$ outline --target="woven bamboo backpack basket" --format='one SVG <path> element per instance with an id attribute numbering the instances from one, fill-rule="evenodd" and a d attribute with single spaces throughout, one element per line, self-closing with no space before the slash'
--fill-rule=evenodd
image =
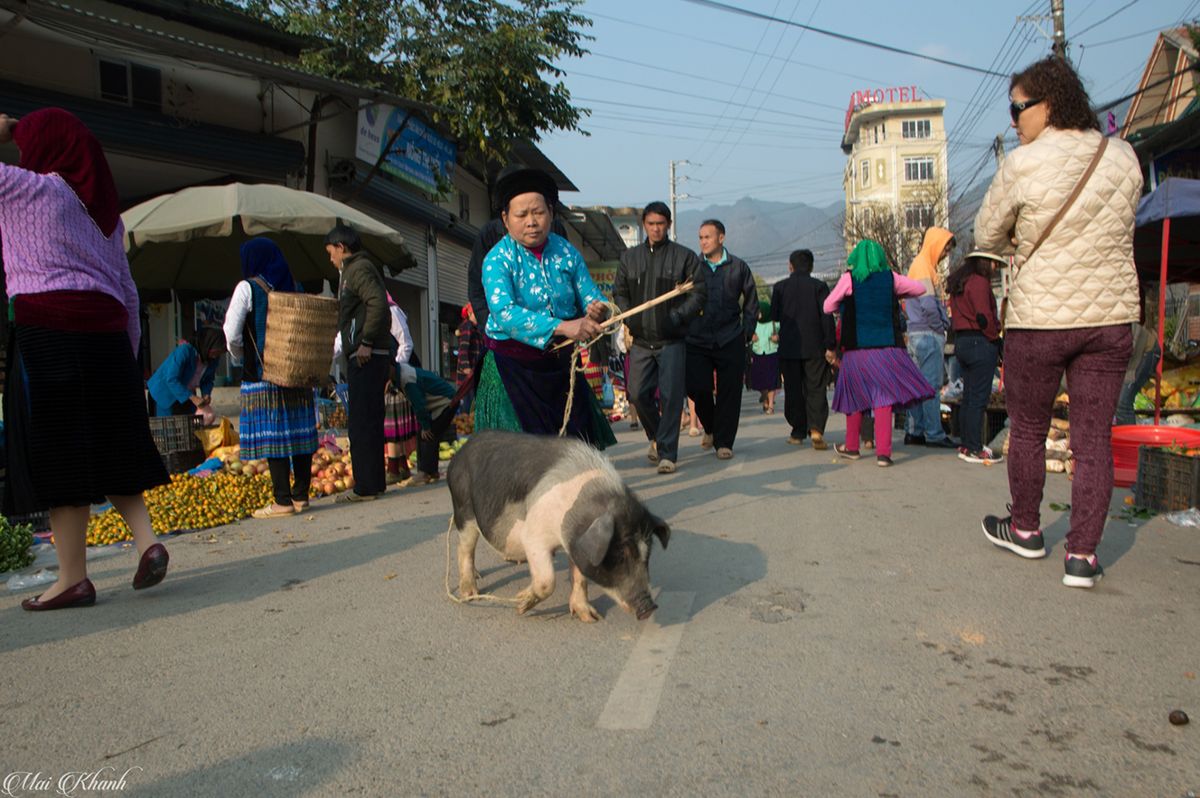
<path id="1" fill-rule="evenodd" d="M 338 319 L 338 303 L 336 299 L 290 292 L 271 291 L 268 297 L 268 308 L 263 356 L 263 379 L 276 385 L 293 388 L 316 387 L 325 383 L 330 373 Z"/>

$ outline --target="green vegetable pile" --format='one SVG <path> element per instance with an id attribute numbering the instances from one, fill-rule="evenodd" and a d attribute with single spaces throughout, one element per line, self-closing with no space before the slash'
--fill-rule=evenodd
<path id="1" fill-rule="evenodd" d="M 34 556 L 31 550 L 33 542 L 33 530 L 31 525 L 22 525 L 14 526 L 4 517 L 0 515 L 0 573 L 25 567 L 33 561 Z"/>

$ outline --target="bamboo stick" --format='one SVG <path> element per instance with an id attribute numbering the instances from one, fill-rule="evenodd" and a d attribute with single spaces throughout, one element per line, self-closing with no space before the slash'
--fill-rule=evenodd
<path id="1" fill-rule="evenodd" d="M 657 297 L 612 317 L 601 323 L 601 327 L 607 331 L 625 319 L 639 314 L 655 306 L 687 293 L 693 289 L 694 285 L 692 281 L 687 281 Z M 566 340 L 552 347 L 551 352 L 576 343 L 574 340 Z"/>

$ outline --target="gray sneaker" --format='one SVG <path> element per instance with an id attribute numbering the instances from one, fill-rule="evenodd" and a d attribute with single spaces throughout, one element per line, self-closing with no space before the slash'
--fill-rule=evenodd
<path id="1" fill-rule="evenodd" d="M 674 474 L 677 470 L 677 466 L 672 460 L 663 459 L 658 463 L 657 470 L 657 474 Z"/>
<path id="2" fill-rule="evenodd" d="M 1103 577 L 1104 571 L 1094 554 L 1086 559 L 1069 556 L 1065 558 L 1063 584 L 1069 587 L 1086 588 L 1093 588 L 1096 581 Z"/>
<path id="3" fill-rule="evenodd" d="M 656 442 L 650 442 L 647 454 L 648 461 L 652 464 L 658 463 L 660 459 L 657 450 L 657 446 Z"/>

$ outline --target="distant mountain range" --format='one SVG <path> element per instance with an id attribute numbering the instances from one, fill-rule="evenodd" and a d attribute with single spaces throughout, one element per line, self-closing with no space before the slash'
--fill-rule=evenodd
<path id="1" fill-rule="evenodd" d="M 841 271 L 844 252 L 841 234 L 836 228 L 836 222 L 844 206 L 840 201 L 821 208 L 805 204 L 757 200 L 747 196 L 731 205 L 712 205 L 701 210 L 684 210 L 679 212 L 676 228 L 679 242 L 694 249 L 698 248 L 697 238 L 700 222 L 712 218 L 720 220 L 727 229 L 726 246 L 728 251 L 746 260 L 755 274 L 770 282 L 787 275 L 787 260 L 791 250 L 808 248 L 814 252 L 817 272 Z"/>
<path id="2" fill-rule="evenodd" d="M 770 282 L 786 276 L 788 255 L 795 249 L 811 249 L 815 256 L 815 273 L 819 275 L 838 275 L 845 267 L 845 249 L 841 232 L 836 226 L 845 206 L 841 201 L 820 208 L 805 204 L 758 200 L 746 197 L 731 205 L 712 205 L 701 210 L 684 210 L 679 213 L 677 228 L 680 243 L 694 249 L 698 248 L 697 235 L 701 221 L 712 218 L 720 220 L 727 228 L 726 247 L 730 252 L 746 260 L 755 274 Z M 973 221 L 990 181 L 983 181 L 961 197 L 955 197 L 951 215 L 951 228 L 960 236 L 960 252 L 967 252 L 962 247 L 970 246 Z"/>

